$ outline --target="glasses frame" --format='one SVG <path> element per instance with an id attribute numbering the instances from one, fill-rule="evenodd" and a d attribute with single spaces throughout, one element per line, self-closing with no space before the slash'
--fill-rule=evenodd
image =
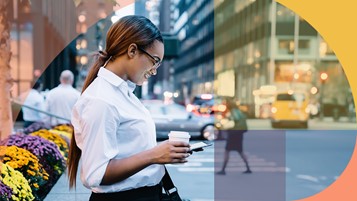
<path id="1" fill-rule="evenodd" d="M 153 60 L 155 61 L 153 67 L 153 68 L 157 69 L 161 64 L 162 63 L 161 59 L 160 59 L 157 57 L 152 55 L 146 51 L 142 48 L 138 46 L 137 46 L 139 50 L 146 54 L 148 56 Z"/>

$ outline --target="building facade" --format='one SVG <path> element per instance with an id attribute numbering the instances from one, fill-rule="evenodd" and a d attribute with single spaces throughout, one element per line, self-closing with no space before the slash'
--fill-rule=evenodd
<path id="1" fill-rule="evenodd" d="M 204 93 L 213 93 L 214 67 L 214 13 L 213 11 L 214 1 L 210 0 L 209 1 L 199 0 L 172 0 L 173 9 L 171 14 L 174 21 L 171 32 L 177 36 L 179 43 L 178 57 L 173 61 L 174 91 L 179 95 L 176 101 L 187 104 L 194 95 Z"/>
<path id="2" fill-rule="evenodd" d="M 75 9 L 75 5 L 72 0 L 57 1 L 53 0 L 35 0 L 29 1 L 13 0 L 10 9 L 13 20 L 11 34 L 11 41 L 12 57 L 11 62 L 12 72 L 12 76 L 14 80 L 14 85 L 12 89 L 12 96 L 17 97 L 21 94 L 29 90 L 32 86 L 33 81 L 37 79 L 44 73 L 43 77 L 45 88 L 51 88 L 58 83 L 58 77 L 53 77 L 65 69 L 72 69 L 75 64 L 75 50 L 69 48 L 65 50 L 65 46 L 69 45 L 76 35 L 75 29 L 77 21 Z"/>
<path id="3" fill-rule="evenodd" d="M 76 81 L 76 87 L 81 90 L 90 68 L 96 58 L 96 54 L 98 54 L 98 51 L 105 49 L 105 43 L 106 35 L 107 31 L 111 25 L 115 20 L 112 16 L 115 16 L 113 9 L 114 4 L 110 1 L 104 0 L 77 0 L 76 13 L 78 21 L 76 27 L 77 36 L 74 41 L 77 54 L 76 57 L 76 71 L 78 71 L 78 75 Z"/>
<path id="4" fill-rule="evenodd" d="M 251 116 L 262 117 L 262 109 L 273 101 L 275 92 L 291 90 L 307 93 L 310 99 L 316 101 L 321 100 L 323 104 L 327 104 L 344 106 L 349 96 L 349 86 L 341 65 L 332 51 L 323 39 L 310 24 L 285 7 L 271 0 L 236 0 L 232 1 L 215 1 L 215 58 L 214 62 L 215 70 L 215 93 L 219 95 L 235 97 L 241 104 L 246 106 L 248 112 Z M 320 81 L 319 77 L 322 72 L 326 72 L 329 76 L 328 80 L 324 83 Z M 318 97 L 323 93 L 310 92 L 313 87 L 319 90 L 324 89 L 323 98 Z"/>

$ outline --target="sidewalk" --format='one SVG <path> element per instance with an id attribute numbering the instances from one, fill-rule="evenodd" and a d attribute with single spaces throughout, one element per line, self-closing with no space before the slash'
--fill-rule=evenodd
<path id="1" fill-rule="evenodd" d="M 69 190 L 69 183 L 68 178 L 66 172 L 65 172 L 58 181 L 52 189 L 45 199 L 45 201 L 88 201 L 91 193 L 91 191 L 83 186 L 79 178 L 79 173 L 77 176 L 77 180 L 76 184 L 77 184 L 76 190 L 73 189 Z"/>

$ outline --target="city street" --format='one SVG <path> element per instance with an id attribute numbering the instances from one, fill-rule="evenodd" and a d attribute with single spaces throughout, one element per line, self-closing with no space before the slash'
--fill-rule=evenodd
<path id="1" fill-rule="evenodd" d="M 300 199 L 318 193 L 335 181 L 345 168 L 348 163 L 354 148 L 356 135 L 354 123 L 340 122 L 330 122 L 326 119 L 327 123 L 316 120 L 309 122 L 312 130 L 271 130 L 269 120 L 248 120 L 249 127 L 254 129 L 246 133 L 244 142 L 245 150 L 254 174 L 241 174 L 245 170 L 244 164 L 237 153 L 231 153 L 231 158 L 227 167 L 225 176 L 214 175 L 214 172 L 219 170 L 223 161 L 224 141 L 216 141 L 214 147 L 206 148 L 204 152 L 194 153 L 186 165 L 169 165 L 169 170 L 182 197 L 198 201 L 212 200 L 217 201 L 275 201 Z M 315 130 L 324 126 L 324 130 Z"/>
<path id="2" fill-rule="evenodd" d="M 286 131 L 281 129 L 273 130 L 269 127 L 269 120 L 248 120 L 250 130 L 245 135 L 244 148 L 252 170 L 253 174 L 241 174 L 245 169 L 243 162 L 237 153 L 232 153 L 224 176 L 213 174 L 221 168 L 223 160 L 225 141 L 216 141 L 213 146 L 207 148 L 202 152 L 195 153 L 189 158 L 189 162 L 184 165 L 167 165 L 170 174 L 182 198 L 187 198 L 193 201 L 277 201 L 294 200 L 306 197 L 321 191 L 334 182 L 346 167 L 353 151 L 356 139 L 355 124 L 344 122 L 321 122 L 316 120 L 310 121 L 311 128 L 325 126 L 325 130 L 305 130 L 299 129 Z M 45 200 L 88 200 L 90 192 L 82 186 L 78 178 L 77 191 L 68 191 L 67 175 L 63 175 Z M 328 130 L 328 128 L 341 128 L 341 130 Z"/>
<path id="3" fill-rule="evenodd" d="M 343 117 L 341 117 L 340 121 L 336 122 L 333 121 L 331 117 L 327 117 L 322 121 L 318 119 L 310 119 L 308 122 L 308 126 L 309 124 L 308 130 L 357 130 L 357 125 L 354 120 L 352 123 L 347 121 L 347 118 Z M 270 120 L 268 119 L 249 119 L 247 123 L 248 123 L 248 127 L 251 129 L 258 130 L 269 130 L 274 129 L 271 127 Z M 297 130 L 304 130 L 306 129 L 292 128 L 282 128 L 280 129 Z"/>

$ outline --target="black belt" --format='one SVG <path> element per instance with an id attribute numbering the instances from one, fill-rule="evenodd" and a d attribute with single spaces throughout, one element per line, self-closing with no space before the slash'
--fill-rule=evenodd
<path id="1" fill-rule="evenodd" d="M 150 186 L 142 187 L 135 189 L 124 191 L 109 193 L 96 193 L 92 192 L 91 196 L 89 201 L 127 201 L 125 200 L 131 201 L 140 200 L 145 201 L 143 200 L 152 201 L 160 200 L 160 198 L 162 191 L 162 186 L 159 184 L 155 186 Z"/>

